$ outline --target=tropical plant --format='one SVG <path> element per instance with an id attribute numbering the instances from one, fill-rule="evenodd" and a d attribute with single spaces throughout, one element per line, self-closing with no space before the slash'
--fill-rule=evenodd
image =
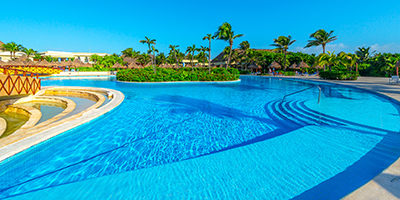
<path id="1" fill-rule="evenodd" d="M 314 46 L 319 46 L 321 45 L 323 49 L 323 53 L 325 53 L 325 49 L 326 45 L 327 44 L 336 40 L 337 40 L 337 36 L 333 36 L 333 30 L 328 33 L 324 29 L 320 29 L 315 32 L 311 34 L 310 33 L 310 38 L 312 38 L 312 40 L 309 40 L 307 45 L 303 48 L 308 48 Z"/>
<path id="2" fill-rule="evenodd" d="M 209 56 L 206 52 L 207 52 L 209 48 L 204 46 L 201 46 L 198 50 L 199 52 L 200 53 L 196 56 L 198 61 L 199 61 L 200 64 L 200 60 L 203 64 L 203 66 L 205 66 L 205 62 L 209 59 L 206 58 Z"/>
<path id="3" fill-rule="evenodd" d="M 371 58 L 372 58 L 373 55 L 376 51 L 369 52 L 371 47 L 364 48 L 366 47 L 361 47 L 361 48 L 359 47 L 357 51 L 356 50 L 355 55 L 357 55 L 359 59 L 358 58 L 357 62 L 362 63 L 366 62 L 367 61 Z"/>
<path id="4" fill-rule="evenodd" d="M 145 53 L 142 53 L 138 58 L 138 62 L 144 66 L 150 62 L 151 62 L 151 56 Z"/>
<path id="5" fill-rule="evenodd" d="M 337 65 L 340 61 L 340 60 L 334 52 L 327 51 L 329 52 L 325 53 L 321 53 L 316 59 L 316 64 L 322 66 L 327 66 L 329 67 L 329 71 L 332 71 L 332 66 Z"/>
<path id="6" fill-rule="evenodd" d="M 167 59 L 164 53 L 161 53 L 157 55 L 156 58 L 156 63 L 159 63 L 161 65 L 165 63 L 166 63 Z"/>
<path id="7" fill-rule="evenodd" d="M 12 57 L 16 58 L 16 56 L 15 56 L 17 51 L 21 51 L 23 48 L 23 46 L 19 44 L 16 44 L 15 42 L 11 42 L 3 45 L 3 49 L 7 51 L 10 51 L 10 55 L 12 60 Z"/>
<path id="8" fill-rule="evenodd" d="M 32 50 L 34 49 L 29 49 L 24 47 L 22 50 L 22 52 L 23 52 L 27 55 L 27 59 L 29 59 L 30 55 L 33 55 L 37 53 L 37 51 Z"/>
<path id="9" fill-rule="evenodd" d="M 225 22 L 219 27 L 217 32 L 215 33 L 214 37 L 218 38 L 217 39 L 226 41 L 229 43 L 230 49 L 228 57 L 228 60 L 226 65 L 226 69 L 228 69 L 231 57 L 233 44 L 234 39 L 240 38 L 241 37 L 245 35 L 241 34 L 235 35 L 233 30 L 232 32 L 232 27 L 229 23 Z"/>
<path id="10" fill-rule="evenodd" d="M 211 73 L 211 40 L 215 39 L 215 36 L 211 35 L 213 34 L 208 34 L 202 38 L 204 39 L 202 40 L 209 40 L 209 44 L 208 51 L 209 51 L 208 56 L 209 56 L 208 61 L 209 73 Z"/>
<path id="11" fill-rule="evenodd" d="M 170 51 L 169 56 L 173 56 L 175 58 L 177 67 L 179 67 L 179 61 L 178 59 L 179 49 L 176 49 L 180 46 L 178 45 L 169 45 Z"/>
<path id="12" fill-rule="evenodd" d="M 341 63 L 352 71 L 353 69 L 353 67 L 356 63 L 358 59 L 358 56 L 354 54 L 349 53 L 341 52 L 338 56 Z"/>
<path id="13" fill-rule="evenodd" d="M 296 42 L 296 40 L 292 40 L 292 37 L 289 35 L 288 37 L 284 36 L 279 36 L 278 39 L 273 39 L 274 43 L 274 44 L 269 45 L 272 46 L 277 47 L 274 49 L 284 53 L 284 57 L 283 66 L 285 72 L 286 70 L 286 54 L 289 47 L 291 45 L 295 42 Z"/>
<path id="14" fill-rule="evenodd" d="M 37 60 L 41 60 L 44 58 L 39 54 L 35 53 L 33 59 Z"/>
<path id="15" fill-rule="evenodd" d="M 198 47 L 197 49 L 196 47 L 193 43 L 193 45 L 188 47 L 187 48 L 186 52 L 190 59 L 190 62 L 192 69 L 193 72 L 193 59 L 195 55 L 195 52 L 198 51 Z"/>
<path id="16" fill-rule="evenodd" d="M 145 44 L 147 44 L 149 49 L 150 52 L 152 50 L 151 45 L 155 46 L 156 42 L 156 41 L 155 39 L 151 39 L 147 37 L 145 37 L 145 40 L 140 40 L 140 43 Z M 154 64 L 153 59 L 154 58 L 151 58 L 152 64 Z M 154 57 L 156 56 L 154 55 L 153 55 Z"/>

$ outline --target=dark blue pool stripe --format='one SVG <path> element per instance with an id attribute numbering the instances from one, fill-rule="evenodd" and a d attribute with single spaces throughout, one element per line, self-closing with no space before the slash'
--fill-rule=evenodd
<path id="1" fill-rule="evenodd" d="M 312 188 L 293 198 L 294 200 L 325 199 L 340 199 L 362 186 L 371 180 L 394 162 L 400 157 L 400 139 L 398 135 L 400 133 L 392 132 L 388 132 L 388 135 L 384 136 L 382 140 L 371 150 L 359 160 L 342 172 L 336 175 Z M 367 173 L 363 170 L 368 166 L 369 166 Z M 370 165 L 376 165 L 372 169 Z"/>

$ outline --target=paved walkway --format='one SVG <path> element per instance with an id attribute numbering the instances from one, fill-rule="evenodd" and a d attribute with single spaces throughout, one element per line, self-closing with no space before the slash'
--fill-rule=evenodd
<path id="1" fill-rule="evenodd" d="M 398 160 L 369 182 L 355 191 L 345 197 L 346 200 L 363 199 L 400 199 L 400 157 Z M 307 80 L 328 82 L 345 85 L 361 88 L 374 91 L 388 96 L 400 101 L 400 85 L 389 85 L 389 78 L 375 77 L 361 77 L 356 81 L 344 81 L 322 80 L 318 77 L 293 77 L 295 78 Z M 292 77 L 283 77 L 286 78 L 294 78 Z"/>

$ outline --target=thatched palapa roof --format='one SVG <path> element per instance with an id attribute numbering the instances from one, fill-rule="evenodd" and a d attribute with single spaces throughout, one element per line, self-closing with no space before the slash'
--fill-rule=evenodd
<path id="1" fill-rule="evenodd" d="M 303 61 L 301 61 L 298 66 L 298 67 L 303 68 L 310 68 L 310 66 L 306 63 Z"/>
<path id="2" fill-rule="evenodd" d="M 318 69 L 322 69 L 325 68 L 319 65 L 316 64 L 311 67 L 313 68 Z"/>
<path id="3" fill-rule="evenodd" d="M 277 69 L 281 69 L 282 68 L 280 64 L 275 61 L 273 61 L 268 67 L 268 68 L 273 69 L 273 68 Z"/>
<path id="4" fill-rule="evenodd" d="M 300 67 L 295 63 L 294 63 L 288 68 L 291 69 L 300 69 Z"/>
<path id="5" fill-rule="evenodd" d="M 251 64 L 246 68 L 251 69 L 262 69 L 262 67 L 254 63 Z"/>
<path id="6" fill-rule="evenodd" d="M 126 66 L 122 66 L 120 63 L 116 62 L 112 67 L 113 68 L 117 68 L 121 69 L 124 68 L 128 68 Z"/>

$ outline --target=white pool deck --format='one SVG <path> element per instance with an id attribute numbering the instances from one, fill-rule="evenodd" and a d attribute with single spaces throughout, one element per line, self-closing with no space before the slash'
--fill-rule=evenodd
<path id="1" fill-rule="evenodd" d="M 376 199 L 383 200 L 400 199 L 400 157 L 399 159 L 369 182 L 363 186 L 343 198 L 347 200 L 363 199 Z M 392 98 L 400 102 L 400 85 L 389 85 L 389 78 L 377 77 L 359 77 L 359 79 L 355 81 L 324 80 L 323 80 L 318 77 L 310 77 L 296 76 L 294 77 L 276 77 L 279 78 L 288 78 L 301 79 L 313 81 L 319 81 L 328 82 L 336 84 L 345 85 L 364 89 L 383 94 Z"/>

